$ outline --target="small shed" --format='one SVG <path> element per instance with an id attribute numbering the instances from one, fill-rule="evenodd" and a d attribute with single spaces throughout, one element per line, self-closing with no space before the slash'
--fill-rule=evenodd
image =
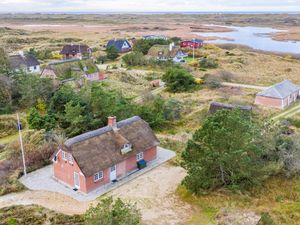
<path id="1" fill-rule="evenodd" d="M 228 104 L 216 102 L 212 102 L 210 105 L 209 109 L 209 113 L 212 114 L 220 110 L 226 110 L 239 109 L 245 111 L 252 111 L 253 107 L 251 106 L 246 106 L 238 105 Z"/>

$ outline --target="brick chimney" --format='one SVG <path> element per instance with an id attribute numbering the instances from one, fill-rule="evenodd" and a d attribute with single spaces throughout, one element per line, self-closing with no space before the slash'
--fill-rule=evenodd
<path id="1" fill-rule="evenodd" d="M 109 117 L 108 118 L 108 126 L 114 129 L 117 129 L 117 121 L 115 116 L 111 116 Z"/>

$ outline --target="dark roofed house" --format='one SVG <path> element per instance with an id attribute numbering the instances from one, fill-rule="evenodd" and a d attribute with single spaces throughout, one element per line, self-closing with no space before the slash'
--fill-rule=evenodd
<path id="1" fill-rule="evenodd" d="M 28 54 L 23 54 L 25 53 L 21 52 L 17 55 L 13 55 L 9 56 L 9 60 L 11 69 L 15 71 L 18 71 L 23 70 L 24 72 L 33 73 L 40 73 L 40 64 L 38 60 L 33 56 Z"/>
<path id="2" fill-rule="evenodd" d="M 106 46 L 106 48 L 108 48 L 112 46 L 113 46 L 117 49 L 119 53 L 124 53 L 128 52 L 132 50 L 132 46 L 131 45 L 127 40 L 123 39 L 117 39 L 113 40 L 109 40 Z"/>
<path id="3" fill-rule="evenodd" d="M 92 52 L 88 45 L 81 44 L 67 44 L 69 45 L 65 45 L 61 51 L 60 54 L 64 56 L 65 59 L 73 58 L 90 57 L 90 56 Z"/>
<path id="4" fill-rule="evenodd" d="M 209 113 L 212 114 L 220 110 L 227 110 L 238 109 L 246 111 L 251 111 L 252 109 L 252 107 L 250 106 L 246 106 L 238 105 L 228 104 L 216 102 L 213 102 L 210 104 Z"/>
<path id="5" fill-rule="evenodd" d="M 147 123 L 139 117 L 136 116 L 116 123 L 116 117 L 108 117 L 108 126 L 89 132 L 83 134 L 67 140 L 58 150 L 53 157 L 54 177 L 59 181 L 82 192 L 87 193 L 97 188 L 115 181 L 124 177 L 146 166 L 149 161 L 156 159 L 157 149 L 159 142 L 154 133 Z"/>
<path id="6" fill-rule="evenodd" d="M 283 109 L 287 107 L 297 101 L 297 99 L 300 93 L 300 87 L 291 82 L 287 80 L 285 80 L 260 92 L 256 95 L 255 104 L 271 107 L 276 108 Z"/>

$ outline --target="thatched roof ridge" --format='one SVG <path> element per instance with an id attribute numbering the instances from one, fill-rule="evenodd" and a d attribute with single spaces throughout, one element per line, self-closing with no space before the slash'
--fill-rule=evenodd
<path id="1" fill-rule="evenodd" d="M 154 133 L 148 124 L 138 116 L 136 116 L 117 123 L 117 129 L 113 129 L 109 126 L 77 136 L 66 141 L 62 149 L 71 153 L 81 170 L 83 174 L 87 177 L 91 176 L 98 172 L 123 161 L 137 154 L 137 153 L 145 151 L 160 144 Z M 132 146 L 132 150 L 126 154 L 122 154 L 121 150 L 125 144 L 129 144 Z"/>

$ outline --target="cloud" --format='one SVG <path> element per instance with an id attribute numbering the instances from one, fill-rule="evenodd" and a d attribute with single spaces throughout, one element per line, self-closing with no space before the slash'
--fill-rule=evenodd
<path id="1" fill-rule="evenodd" d="M 300 11 L 300 1 L 296 0 L 288 0 L 284 1 L 280 0 L 237 0 L 233 1 L 223 0 L 147 0 L 0 0 L 0 12 L 85 12 L 83 11 L 92 12 L 150 12 L 154 11 L 158 12 L 161 11 L 165 12 L 172 11 L 189 11 L 193 12 L 210 11 Z"/>

